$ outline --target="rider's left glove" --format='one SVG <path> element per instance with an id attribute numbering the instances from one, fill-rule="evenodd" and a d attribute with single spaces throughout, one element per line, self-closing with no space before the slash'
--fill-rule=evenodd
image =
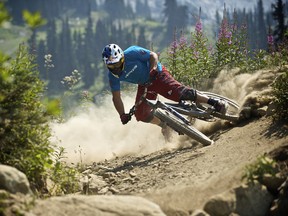
<path id="1" fill-rule="evenodd" d="M 120 115 L 120 118 L 123 125 L 127 124 L 131 119 L 131 115 L 130 114 L 126 114 L 124 113 Z"/>

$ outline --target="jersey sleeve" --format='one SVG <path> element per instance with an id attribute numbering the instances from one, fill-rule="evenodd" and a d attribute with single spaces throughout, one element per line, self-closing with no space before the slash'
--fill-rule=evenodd
<path id="1" fill-rule="evenodd" d="M 130 50 L 129 55 L 134 57 L 134 58 L 144 62 L 149 62 L 150 56 L 150 50 L 146 49 L 142 47 L 136 46 L 132 46 Z"/>

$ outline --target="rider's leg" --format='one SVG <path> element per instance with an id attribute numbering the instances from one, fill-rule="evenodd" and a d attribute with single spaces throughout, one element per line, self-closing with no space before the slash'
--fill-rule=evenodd
<path id="1" fill-rule="evenodd" d="M 175 80 L 170 74 L 164 66 L 163 67 L 163 71 L 158 76 L 151 86 L 151 89 L 165 97 L 171 100 L 178 102 L 181 100 L 189 100 L 200 103 L 205 103 L 210 105 L 214 107 L 218 113 L 219 112 L 225 114 L 228 108 L 228 104 L 226 102 L 218 100 L 213 99 L 202 93 L 191 88 L 185 86 L 181 83 Z"/>
<path id="2" fill-rule="evenodd" d="M 147 99 L 154 100 L 157 98 L 157 94 L 156 93 L 152 94 L 150 93 L 151 89 L 150 90 L 149 86 L 147 87 L 140 85 L 138 85 L 138 89 L 137 91 L 135 104 L 137 104 L 137 107 L 135 112 L 135 116 L 137 121 L 143 121 L 141 122 L 151 123 L 159 126 L 162 128 L 163 128 L 167 125 L 163 125 L 163 122 L 159 119 L 153 115 L 151 107 L 144 101 L 142 103 L 141 98 L 143 95 L 146 87 L 148 92 L 146 96 Z"/>
<path id="3" fill-rule="evenodd" d="M 205 103 L 210 105 L 214 107 L 216 111 L 221 113 L 224 114 L 226 113 L 228 108 L 228 104 L 224 101 L 214 99 L 198 91 L 191 89 L 186 90 L 181 97 L 181 100 L 189 100 L 194 101 L 197 103 Z"/>

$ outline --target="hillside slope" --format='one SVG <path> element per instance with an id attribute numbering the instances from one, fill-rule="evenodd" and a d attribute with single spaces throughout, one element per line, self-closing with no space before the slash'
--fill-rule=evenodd
<path id="1" fill-rule="evenodd" d="M 263 118 L 246 123 L 222 132 L 213 146 L 202 148 L 197 150 L 189 149 L 180 150 L 164 154 L 151 156 L 154 158 L 159 158 L 143 167 L 139 167 L 135 166 L 133 170 L 145 185 L 151 185 L 148 191 L 143 195 L 157 203 L 168 212 L 172 209 L 180 209 L 187 211 L 198 209 L 203 207 L 204 202 L 213 195 L 215 195 L 241 184 L 241 178 L 244 173 L 246 165 L 255 161 L 257 157 L 261 156 L 282 145 L 287 144 L 287 127 L 286 129 L 273 125 L 270 118 Z M 152 159 L 146 158 L 146 162 Z M 157 164 L 156 168 L 152 165 Z M 282 133 L 286 135 L 282 137 Z"/>
<path id="2" fill-rule="evenodd" d="M 199 144 L 195 145 L 191 140 L 184 136 L 178 136 L 173 138 L 177 143 L 177 147 L 164 149 L 147 155 L 141 156 L 133 154 L 120 157 L 91 165 L 93 170 L 98 170 L 94 173 L 99 175 L 104 170 L 98 167 L 104 167 L 106 173 L 117 173 L 112 178 L 106 175 L 106 179 L 111 187 L 103 193 L 128 194 L 134 194 L 142 196 L 158 204 L 167 215 L 175 215 L 182 211 L 184 216 L 189 212 L 203 207 L 204 202 L 213 195 L 218 194 L 240 184 L 246 165 L 250 164 L 259 157 L 287 143 L 288 139 L 287 135 L 288 128 L 282 125 L 274 124 L 272 118 L 267 115 L 263 116 L 253 113 L 236 125 L 231 125 L 221 121 L 209 126 L 201 124 L 197 124 L 199 128 L 207 133 L 210 133 L 215 142 L 212 146 L 203 147 Z M 229 92 L 238 91 L 243 93 L 236 94 L 241 105 L 251 107 L 254 109 L 261 109 L 267 105 L 270 101 L 271 84 L 278 72 L 266 70 L 257 72 L 254 77 L 241 84 L 241 90 L 234 89 Z M 217 91 L 224 94 L 222 90 L 230 87 L 221 81 L 221 75 L 215 82 L 213 91 Z M 235 77 L 233 83 L 237 83 L 237 80 L 245 79 L 245 75 L 239 75 L 243 78 Z"/>

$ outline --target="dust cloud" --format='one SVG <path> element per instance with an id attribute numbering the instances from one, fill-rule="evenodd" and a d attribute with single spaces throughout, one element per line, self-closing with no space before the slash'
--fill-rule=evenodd
<path id="1" fill-rule="evenodd" d="M 256 72 L 252 73 L 239 73 L 239 69 L 234 69 L 232 70 L 223 70 L 219 73 L 218 77 L 214 80 L 213 85 L 208 91 L 227 97 L 237 102 L 240 106 L 240 110 L 245 106 L 246 102 L 252 98 L 258 95 L 265 94 L 271 90 L 270 83 L 271 85 L 271 79 L 274 79 L 275 75 L 274 73 L 268 70 L 260 70 Z M 217 131 L 225 127 L 225 121 L 207 122 L 196 120 L 194 125 L 197 129 L 206 134 L 212 134 Z"/>
<path id="2" fill-rule="evenodd" d="M 85 112 L 79 111 L 65 123 L 52 123 L 51 126 L 53 134 L 52 141 L 56 143 L 57 145 L 65 148 L 67 162 L 76 163 L 86 163 L 102 161 L 106 159 L 108 160 L 117 156 L 129 155 L 140 156 L 166 148 L 170 149 L 175 147 L 173 142 L 166 143 L 163 137 L 160 127 L 142 122 L 137 122 L 134 116 L 128 124 L 122 125 L 118 114 L 114 108 L 111 98 L 111 95 L 107 95 L 103 100 L 100 105 L 91 104 L 89 108 Z M 123 101 L 127 112 L 134 105 L 134 96 L 128 94 L 122 93 Z"/>
<path id="3" fill-rule="evenodd" d="M 238 75 L 239 71 L 238 69 L 233 69 L 235 70 L 222 70 L 219 75 L 214 81 L 212 89 L 208 91 L 210 91 L 225 96 L 236 101 L 239 105 L 243 105 L 247 96 L 250 96 L 259 91 L 259 89 L 255 87 L 260 75 L 262 74 L 262 70 L 252 74 L 248 73 L 239 74 Z"/>
<path id="4" fill-rule="evenodd" d="M 86 112 L 81 111 L 64 123 L 53 123 L 51 126 L 53 133 L 53 140 L 60 146 L 65 147 L 66 153 L 67 161 L 75 163 L 79 162 L 84 163 L 97 162 L 111 159 L 117 156 L 130 155 L 139 156 L 151 153 L 160 150 L 164 148 L 169 149 L 180 148 L 189 145 L 193 142 L 186 137 L 175 134 L 170 142 L 165 142 L 161 130 L 158 126 L 153 125 L 136 121 L 134 116 L 127 125 L 122 125 L 118 115 L 112 103 L 111 95 L 106 95 L 103 99 L 100 105 L 92 104 Z M 209 91 L 228 97 L 243 105 L 248 98 L 267 87 L 266 79 L 270 80 L 269 76 L 263 77 L 263 70 L 252 74 L 237 74 L 238 70 L 223 70 L 214 82 L 213 86 Z M 204 133 L 210 134 L 217 130 L 222 128 L 224 121 L 218 121 L 213 123 L 209 123 L 197 120 L 194 126 Z M 127 112 L 133 106 L 135 95 L 127 93 L 122 93 L 123 101 Z"/>

